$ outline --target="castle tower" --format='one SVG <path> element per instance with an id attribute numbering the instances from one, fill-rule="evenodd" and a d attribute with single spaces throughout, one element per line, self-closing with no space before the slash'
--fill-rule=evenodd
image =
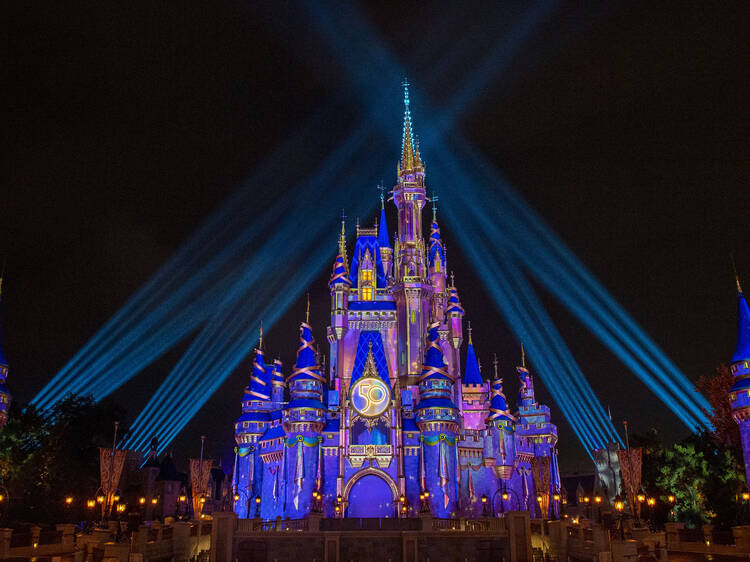
<path id="1" fill-rule="evenodd" d="M 272 367 L 265 364 L 262 348 L 262 327 L 261 334 L 255 354 L 250 382 L 245 391 L 242 402 L 242 413 L 235 424 L 235 440 L 237 444 L 237 459 L 233 485 L 236 497 L 234 508 L 240 518 L 252 517 L 255 513 L 254 498 L 260 494 L 263 472 L 258 449 L 258 441 L 270 424 L 269 412 L 271 405 Z"/>
<path id="2" fill-rule="evenodd" d="M 284 401 L 284 394 L 286 386 L 286 382 L 282 373 L 283 365 L 279 359 L 275 359 L 273 365 L 273 370 L 271 376 L 271 400 L 275 408 L 282 408 Z"/>
<path id="3" fill-rule="evenodd" d="M 311 327 L 306 320 L 300 326 L 300 334 L 295 367 L 288 379 L 290 391 L 290 400 L 282 412 L 283 428 L 286 434 L 282 455 L 283 471 L 287 475 L 284 493 L 284 514 L 292 518 L 303 518 L 310 512 L 312 495 L 319 483 L 320 478 L 316 478 L 321 461 L 322 439 L 321 435 L 326 419 L 326 408 L 322 402 L 325 385 L 325 380 L 317 363 L 317 353 Z"/>
<path id="4" fill-rule="evenodd" d="M 484 430 L 488 411 L 488 384 L 483 381 L 474 348 L 471 333 L 470 325 L 466 358 L 462 381 L 462 395 L 461 409 L 463 413 L 463 429 Z"/>
<path id="5" fill-rule="evenodd" d="M 423 368 L 419 383 L 420 400 L 416 410 L 416 423 L 421 433 L 420 442 L 420 479 L 422 488 L 430 492 L 432 513 L 438 517 L 450 517 L 457 512 L 458 476 L 457 436 L 458 432 L 458 410 L 452 400 L 454 380 L 445 369 L 445 361 L 439 342 L 438 323 L 433 323 L 430 327 L 427 341 Z"/>
<path id="6" fill-rule="evenodd" d="M 11 401 L 11 395 L 6 385 L 6 383 L 8 372 L 8 363 L 2 351 L 2 311 L 0 308 L 0 428 L 2 428 L 6 423 L 8 419 L 8 413 Z M 2 284 L 3 280 L 0 275 L 0 307 L 2 304 Z"/>
<path id="7" fill-rule="evenodd" d="M 428 269 L 430 282 L 433 288 L 432 307 L 432 321 L 442 321 L 446 304 L 447 264 L 444 248 L 437 219 L 436 197 L 433 197 L 433 219 L 431 225 L 428 253 Z"/>
<path id="8" fill-rule="evenodd" d="M 740 429 L 747 482 L 750 484 L 750 310 L 737 277 L 738 307 L 737 340 L 735 350 L 731 359 L 730 369 L 736 380 L 730 390 L 730 395 L 732 414 Z"/>
<path id="9" fill-rule="evenodd" d="M 392 279 L 393 271 L 393 250 L 390 244 L 389 235 L 386 217 L 384 199 L 382 191 L 380 196 L 381 202 L 381 211 L 378 232 L 378 244 L 380 249 L 380 253 L 386 280 L 390 281 Z"/>
<path id="10" fill-rule="evenodd" d="M 497 478 L 506 480 L 511 478 L 516 456 L 514 430 L 515 419 L 511 414 L 503 391 L 502 380 L 498 373 L 498 362 L 495 356 L 494 363 L 494 378 L 492 382 L 491 398 L 486 423 L 487 431 L 485 440 L 484 459 L 485 465 L 493 467 Z"/>
<path id="11" fill-rule="evenodd" d="M 430 319 L 430 302 L 433 289 L 427 279 L 427 272 L 421 214 L 427 199 L 425 185 L 425 170 L 418 150 L 415 151 L 409 102 L 408 82 L 404 81 L 404 117 L 401 158 L 398 165 L 398 182 L 393 190 L 393 198 L 398 211 L 398 233 L 396 246 L 394 250 L 395 270 L 393 292 L 397 306 L 400 325 L 406 329 L 399 335 L 399 357 L 398 372 L 400 376 L 406 376 L 412 384 L 417 378 L 420 371 L 427 324 Z"/>

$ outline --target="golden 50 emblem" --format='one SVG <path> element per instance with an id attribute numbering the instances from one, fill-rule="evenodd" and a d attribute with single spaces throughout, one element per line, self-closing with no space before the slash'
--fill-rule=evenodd
<path id="1" fill-rule="evenodd" d="M 361 416 L 368 417 L 375 417 L 380 415 L 387 409 L 390 398 L 390 393 L 388 388 L 382 380 L 374 378 L 362 378 L 352 387 L 351 396 L 351 402 L 353 407 Z"/>

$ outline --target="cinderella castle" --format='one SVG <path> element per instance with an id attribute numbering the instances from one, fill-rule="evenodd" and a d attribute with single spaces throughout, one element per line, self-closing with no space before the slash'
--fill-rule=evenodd
<path id="1" fill-rule="evenodd" d="M 372 228 L 357 228 L 353 250 L 349 254 L 343 221 L 330 282 L 330 323 L 326 330 L 330 368 L 324 370 L 316 338 L 323 332 L 306 321 L 301 324 L 296 364 L 287 374 L 279 361 L 267 362 L 261 345 L 256 349 L 250 382 L 242 398 L 242 413 L 235 424 L 236 454 L 234 481 L 234 511 L 241 517 L 304 519 L 313 510 L 327 517 L 410 517 L 429 509 L 435 517 L 476 517 L 513 510 L 528 510 L 535 516 L 557 513 L 560 488 L 556 446 L 558 429 L 551 423 L 549 408 L 536 402 L 533 378 L 523 360 L 516 370 L 520 385 L 517 404 L 508 403 L 496 367 L 492 381 L 483 380 L 472 343 L 471 330 L 464 331 L 464 311 L 448 265 L 434 206 L 428 239 L 423 234 L 422 212 L 428 200 L 425 184 L 425 168 L 414 139 L 406 84 L 402 147 L 397 182 L 391 193 L 398 217 L 398 233 L 391 242 L 382 195 L 380 221 Z"/>

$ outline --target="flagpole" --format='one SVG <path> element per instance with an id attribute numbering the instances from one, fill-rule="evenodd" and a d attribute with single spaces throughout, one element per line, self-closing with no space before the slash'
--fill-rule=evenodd
<path id="1" fill-rule="evenodd" d="M 199 491 L 198 502 L 202 516 L 202 506 L 200 500 L 203 496 L 202 472 L 202 468 L 204 452 L 204 445 L 206 437 L 201 435 L 201 447 L 199 464 L 198 479 L 198 485 Z"/>

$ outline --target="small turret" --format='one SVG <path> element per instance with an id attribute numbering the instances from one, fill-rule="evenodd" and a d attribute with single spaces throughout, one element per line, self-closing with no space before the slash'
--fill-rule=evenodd
<path id="1" fill-rule="evenodd" d="M 433 319 L 437 321 L 442 321 L 446 304 L 446 286 L 447 274 L 446 270 L 447 264 L 445 252 L 440 233 L 440 229 L 437 220 L 437 196 L 433 195 L 432 199 L 433 207 L 433 219 L 431 225 L 431 232 L 429 241 L 428 256 L 428 269 L 430 282 L 433 288 L 432 306 L 433 314 Z"/>
<path id="2" fill-rule="evenodd" d="M 377 188 L 381 190 L 380 198 L 381 204 L 380 220 L 378 227 L 378 244 L 384 272 L 386 279 L 391 279 L 393 274 L 393 249 L 389 241 L 389 235 L 386 217 L 383 192 L 385 188 L 382 184 Z"/>
<path id="3" fill-rule="evenodd" d="M 302 427 L 311 424 L 316 428 L 312 431 L 321 431 L 325 418 L 325 407 L 322 402 L 325 380 L 316 361 L 317 353 L 311 327 L 306 321 L 300 324 L 300 334 L 298 351 L 294 370 L 287 380 L 290 391 L 290 400 L 284 409 L 284 427 L 288 434 L 298 426 Z"/>
<path id="4" fill-rule="evenodd" d="M 730 390 L 730 398 L 733 418 L 739 423 L 747 481 L 750 485 L 750 310 L 742 290 L 738 277 L 736 277 L 738 300 L 737 333 L 737 340 L 735 350 L 731 358 L 730 369 L 735 378 L 734 383 Z"/>
<path id="5" fill-rule="evenodd" d="M 478 361 L 475 352 L 472 339 L 471 324 L 468 325 L 468 343 L 462 383 L 462 410 L 465 429 L 474 429 L 479 430 L 484 428 L 487 415 L 488 385 L 482 378 Z"/>
<path id="6" fill-rule="evenodd" d="M 284 392 L 286 385 L 282 370 L 283 366 L 282 362 L 278 359 L 274 359 L 273 370 L 271 377 L 271 399 L 275 406 L 280 406 L 284 401 Z"/>
<path id="7" fill-rule="evenodd" d="M 498 373 L 498 363 L 496 355 L 494 361 L 494 377 L 491 387 L 491 395 L 488 415 L 486 419 L 487 431 L 487 438 L 485 442 L 485 464 L 493 467 L 497 477 L 503 479 L 509 479 L 512 475 L 516 455 L 515 448 L 514 425 L 515 419 L 511 414 L 503 391 L 502 380 Z"/>
<path id="8" fill-rule="evenodd" d="M 456 350 L 461 346 L 463 339 L 462 319 L 465 313 L 463 308 L 460 302 L 457 290 L 455 286 L 454 276 L 451 272 L 451 285 L 448 290 L 448 302 L 445 309 L 446 321 L 448 322 L 449 336 Z"/>
<path id="9" fill-rule="evenodd" d="M 329 337 L 333 343 L 342 339 L 348 328 L 348 298 L 352 282 L 349 276 L 346 252 L 345 218 L 342 211 L 341 230 L 338 245 L 338 254 L 334 262 L 332 275 L 329 284 L 331 299 L 331 326 L 329 330 Z"/>
<path id="10" fill-rule="evenodd" d="M 444 356 L 439 344 L 438 323 L 434 323 L 430 326 L 428 335 L 422 373 L 419 379 L 419 387 L 420 401 L 417 407 L 417 422 L 422 431 L 431 426 L 433 421 L 446 422 L 456 424 L 458 419 L 456 406 L 452 400 L 452 393 L 453 379 L 447 371 Z M 420 423 L 424 424 L 424 429 Z"/>

